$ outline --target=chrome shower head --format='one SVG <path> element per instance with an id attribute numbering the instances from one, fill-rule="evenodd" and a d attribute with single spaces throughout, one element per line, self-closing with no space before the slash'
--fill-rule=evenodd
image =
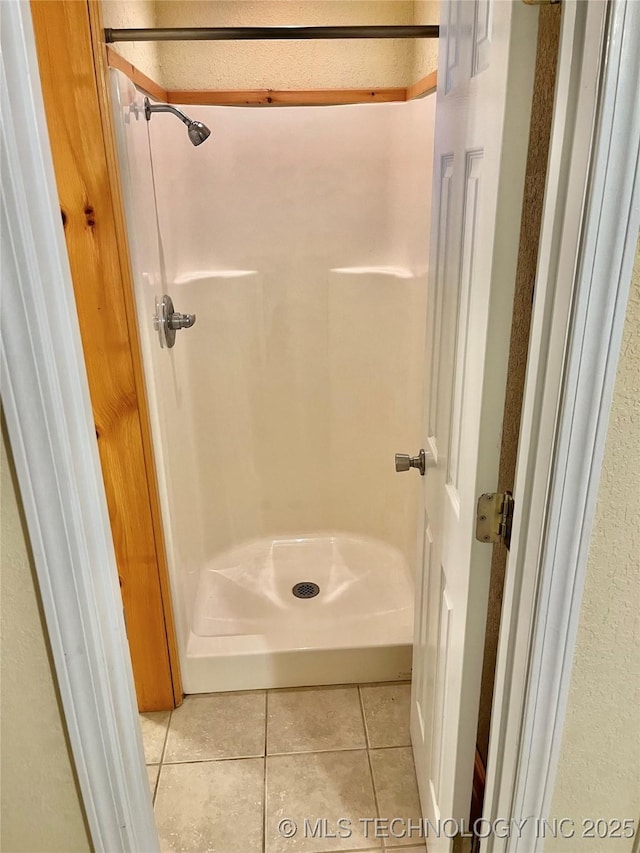
<path id="1" fill-rule="evenodd" d="M 188 126 L 188 135 L 190 140 L 194 146 L 198 146 L 210 136 L 211 132 L 207 126 L 198 121 L 192 121 Z"/>
<path id="2" fill-rule="evenodd" d="M 194 146 L 198 146 L 210 136 L 211 132 L 209 128 L 201 122 L 193 120 L 186 116 L 180 109 L 168 104 L 151 104 L 149 98 L 145 97 L 144 103 L 146 120 L 150 121 L 153 113 L 158 112 L 168 112 L 177 116 L 187 127 L 189 139 Z"/>

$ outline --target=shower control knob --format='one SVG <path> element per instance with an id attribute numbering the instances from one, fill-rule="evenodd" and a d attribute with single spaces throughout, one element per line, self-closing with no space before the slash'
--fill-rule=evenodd
<path id="1" fill-rule="evenodd" d="M 178 312 L 174 312 L 167 317 L 167 324 L 170 329 L 175 330 L 192 327 L 196 320 L 195 314 L 182 314 Z"/>
<path id="2" fill-rule="evenodd" d="M 395 454 L 395 468 L 396 472 L 402 472 L 410 470 L 410 468 L 417 468 L 422 476 L 425 475 L 427 464 L 425 449 L 420 449 L 418 456 L 412 457 L 407 454 Z"/>
<path id="3" fill-rule="evenodd" d="M 193 327 L 196 321 L 196 314 L 183 314 L 175 311 L 171 297 L 165 294 L 162 299 L 161 303 L 156 303 L 156 313 L 153 319 L 154 327 L 159 334 L 160 347 L 165 346 L 170 348 L 174 347 L 177 330 Z"/>

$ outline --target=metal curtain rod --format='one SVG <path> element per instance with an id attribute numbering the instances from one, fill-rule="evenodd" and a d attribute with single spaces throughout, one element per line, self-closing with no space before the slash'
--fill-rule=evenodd
<path id="1" fill-rule="evenodd" d="M 380 26 L 323 26 L 317 27 L 303 26 L 257 27 L 169 28 L 135 28 L 123 29 L 105 28 L 105 39 L 107 43 L 140 41 L 245 40 L 345 39 L 380 38 L 439 38 L 439 25 L 382 25 Z"/>

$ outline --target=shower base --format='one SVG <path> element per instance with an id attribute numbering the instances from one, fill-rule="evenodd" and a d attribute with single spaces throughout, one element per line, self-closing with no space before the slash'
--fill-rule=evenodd
<path id="1" fill-rule="evenodd" d="M 195 599 L 194 616 L 182 672 L 185 692 L 191 693 L 358 682 L 404 680 L 411 677 L 414 587 L 405 560 L 398 550 L 376 540 L 341 533 L 253 541 L 220 555 L 211 565 L 202 570 Z M 296 585 L 303 598 L 293 594 Z"/>

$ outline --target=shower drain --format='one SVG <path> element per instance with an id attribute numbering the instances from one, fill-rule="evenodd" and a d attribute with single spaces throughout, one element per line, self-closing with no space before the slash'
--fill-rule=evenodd
<path id="1" fill-rule="evenodd" d="M 294 585 L 292 589 L 293 595 L 298 598 L 305 599 L 312 598 L 318 595 L 320 590 L 319 586 L 312 582 L 307 581 L 303 582 L 300 582 Z"/>

